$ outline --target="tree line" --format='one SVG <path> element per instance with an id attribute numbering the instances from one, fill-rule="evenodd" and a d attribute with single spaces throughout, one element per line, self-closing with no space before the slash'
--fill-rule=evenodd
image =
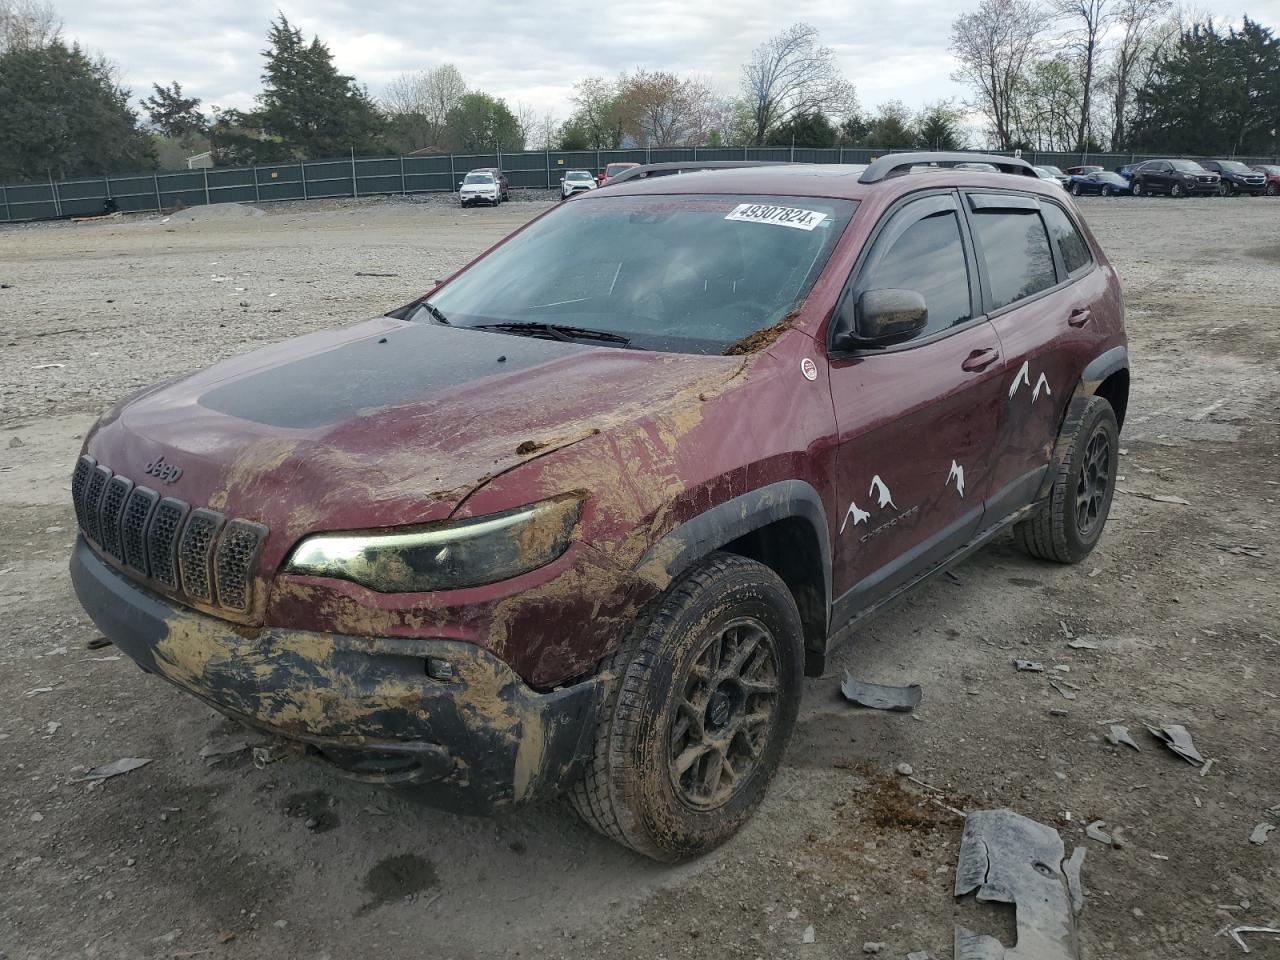
<path id="1" fill-rule="evenodd" d="M 939 100 L 914 111 L 897 99 L 865 111 L 833 51 L 807 23 L 793 24 L 749 51 L 735 90 L 723 93 L 706 78 L 640 68 L 611 77 L 589 76 L 575 83 L 571 112 L 565 119 L 473 89 L 452 63 L 399 76 L 376 98 L 353 77 L 340 72 L 326 43 L 305 35 L 281 13 L 268 26 L 260 92 L 249 110 L 223 109 L 187 95 L 179 81 L 158 85 L 136 106 L 111 62 L 63 38 L 61 22 L 46 0 L 0 0 L 0 180 L 107 174 L 181 165 L 184 156 L 208 151 L 216 165 L 242 165 L 357 155 L 674 147 L 692 145 L 961 149 L 973 146 L 1039 150 L 1272 154 L 1280 150 L 1280 43 L 1270 30 L 1246 17 L 1239 28 L 1171 13 L 1170 0 L 984 0 L 954 21 L 950 47 L 958 65 L 954 78 L 972 91 L 968 101 Z"/>

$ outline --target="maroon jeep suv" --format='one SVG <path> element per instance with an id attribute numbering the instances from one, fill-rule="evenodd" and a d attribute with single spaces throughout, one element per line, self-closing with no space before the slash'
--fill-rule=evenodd
<path id="1" fill-rule="evenodd" d="M 598 831 L 658 860 L 682 859 L 718 845 L 753 813 L 775 772 L 796 719 L 803 678 L 866 617 L 1007 529 L 1033 558 L 1078 563 L 1099 542 L 1112 498 L 1129 378 L 1119 279 L 1068 198 L 1019 159 L 910 153 L 885 157 L 867 166 L 754 166 L 618 181 L 541 215 L 415 302 L 385 316 L 288 341 L 139 392 L 110 409 L 88 436 L 71 481 L 80 534 L 70 565 L 78 597 L 102 632 L 138 663 L 228 715 L 359 778 L 418 789 L 446 808 L 480 812 L 563 791 Z M 953 168 L 990 162 L 999 173 Z"/>

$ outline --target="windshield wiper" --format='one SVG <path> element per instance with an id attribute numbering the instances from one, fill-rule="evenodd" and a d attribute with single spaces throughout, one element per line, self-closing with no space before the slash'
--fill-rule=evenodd
<path id="1" fill-rule="evenodd" d="M 449 321 L 442 311 L 430 303 L 424 300 L 418 306 L 424 310 L 438 323 L 444 325 L 451 325 Z"/>
<path id="2" fill-rule="evenodd" d="M 527 321 L 529 322 L 502 322 L 476 325 L 473 329 L 490 329 L 518 335 L 539 336 L 546 336 L 560 341 L 571 342 L 578 340 L 592 340 L 626 346 L 631 344 L 630 338 L 610 332 L 558 324 Z"/>

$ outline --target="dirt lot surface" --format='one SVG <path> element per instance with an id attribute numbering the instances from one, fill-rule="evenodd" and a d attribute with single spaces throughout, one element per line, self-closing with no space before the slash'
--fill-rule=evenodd
<path id="1" fill-rule="evenodd" d="M 217 207 L 172 217 L 0 228 L 0 457 L 0 957 L 16 958 L 694 957 L 851 958 L 872 942 L 896 960 L 915 950 L 948 959 L 956 921 L 1012 939 L 1012 912 L 957 902 L 951 894 L 962 819 L 946 809 L 1011 808 L 1060 829 L 1068 847 L 1086 844 L 1083 949 L 1094 960 L 1236 957 L 1241 949 L 1217 933 L 1227 924 L 1280 924 L 1280 830 L 1261 846 L 1248 839 L 1280 797 L 1280 201 L 1085 200 L 1082 209 L 1126 281 L 1135 385 L 1124 435 L 1121 489 L 1104 542 L 1086 564 L 1070 569 L 1029 561 L 1001 540 L 867 626 L 831 665 L 875 681 L 923 683 L 925 701 L 913 716 L 853 711 L 838 698 L 836 679 L 808 681 L 798 730 L 766 804 L 740 835 L 712 856 L 673 869 L 642 861 L 585 829 L 560 802 L 489 820 L 452 817 L 294 759 L 256 768 L 247 752 L 202 759 L 201 749 L 246 735 L 112 651 L 85 648 L 96 634 L 74 599 L 65 568 L 75 533 L 67 482 L 81 438 L 102 405 L 140 385 L 296 334 L 374 314 L 405 301 L 545 206 L 526 202 L 486 211 L 380 201 L 282 205 L 263 214 Z M 1204 776 L 1148 736 L 1142 720 L 1185 724 L 1213 766 Z M 82 780 L 85 769 L 128 756 L 154 762 L 95 788 Z M 1085 838 L 1083 826 L 1096 819 L 1123 830 L 1121 850 Z M 1043 674 L 1015 672 L 1015 657 L 1041 661 L 1068 684 L 1058 693 Z M 1105 721 L 1127 723 L 1141 751 L 1107 744 Z M 1254 956 L 1280 958 L 1280 939 L 1254 938 Z M 913 766 L 915 781 L 894 774 L 899 763 Z M 1097 649 L 1068 646 L 1086 635 Z"/>

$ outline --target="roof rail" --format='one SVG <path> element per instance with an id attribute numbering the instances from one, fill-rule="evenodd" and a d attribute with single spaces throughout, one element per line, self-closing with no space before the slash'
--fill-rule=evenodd
<path id="1" fill-rule="evenodd" d="M 646 164 L 625 170 L 606 181 L 609 186 L 630 180 L 708 170 L 783 165 L 788 161 L 740 160 L 729 161 L 707 161 L 667 162 Z"/>
<path id="2" fill-rule="evenodd" d="M 905 174 L 914 166 L 928 166 L 951 167 L 961 163 L 983 163 L 992 165 L 1004 173 L 1037 176 L 1031 165 L 1023 159 L 997 155 L 957 152 L 920 152 L 888 154 L 873 161 L 859 178 L 859 183 L 866 184 L 876 183 L 888 178 Z"/>

